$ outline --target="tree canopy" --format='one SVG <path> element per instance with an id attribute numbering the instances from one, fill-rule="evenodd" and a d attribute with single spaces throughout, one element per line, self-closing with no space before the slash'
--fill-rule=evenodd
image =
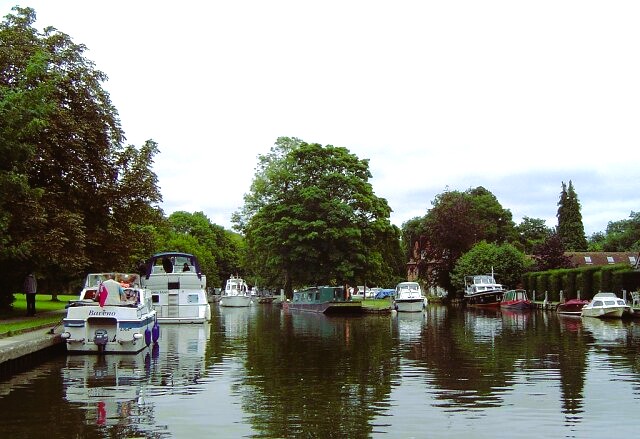
<path id="1" fill-rule="evenodd" d="M 397 262 L 389 262 L 400 255 L 399 231 L 389 223 L 390 209 L 385 199 L 376 196 L 368 180 L 371 176 L 367 160 L 361 160 L 345 148 L 306 143 L 296 138 L 280 137 L 268 155 L 260 156 L 257 172 L 242 210 L 234 215 L 234 222 L 245 234 L 247 245 L 247 266 L 272 285 L 284 285 L 288 295 L 294 287 L 318 284 L 369 283 L 381 281 L 393 271 Z"/>
<path id="2" fill-rule="evenodd" d="M 605 233 L 594 234 L 590 240 L 590 250 L 595 251 L 605 251 L 614 252 L 635 251 L 640 252 L 640 212 L 634 212 L 632 211 L 628 219 L 621 220 L 608 223 Z"/>
<path id="3" fill-rule="evenodd" d="M 516 225 L 516 232 L 518 236 L 518 241 L 523 251 L 527 254 L 532 254 L 534 248 L 545 241 L 553 232 L 552 228 L 547 227 L 544 219 L 534 218 L 530 218 L 525 216 L 520 224 Z"/>
<path id="4" fill-rule="evenodd" d="M 481 274 L 494 273 L 498 282 L 511 289 L 518 288 L 521 281 L 521 276 L 532 266 L 532 261 L 514 246 L 508 243 L 498 244 L 493 244 L 482 241 L 473 246 L 470 250 L 460 257 L 456 263 L 451 277 L 453 286 L 458 290 L 462 289 L 464 285 L 464 277 L 474 275 Z"/>
<path id="5" fill-rule="evenodd" d="M 557 214 L 558 222 L 557 232 L 567 251 L 585 251 L 588 246 L 584 231 L 579 201 L 571 180 L 570 179 L 568 186 L 563 182 L 559 201 Z"/>
<path id="6" fill-rule="evenodd" d="M 202 270 L 207 276 L 207 284 L 212 287 L 221 287 L 226 279 L 233 275 L 237 274 L 243 269 L 244 241 L 233 232 L 226 230 L 222 227 L 212 223 L 203 212 L 190 213 L 182 211 L 172 212 L 168 219 L 168 229 L 160 239 L 156 246 L 160 249 L 181 251 L 195 255 L 199 260 Z"/>
<path id="7" fill-rule="evenodd" d="M 483 240 L 497 244 L 514 240 L 516 235 L 511 212 L 502 207 L 494 195 L 483 187 L 477 187 L 464 192 L 454 191 L 446 191 L 437 195 L 423 221 L 424 229 L 422 235 L 426 236 L 426 244 L 423 250 L 425 259 L 431 263 L 433 269 L 424 274 L 429 284 L 441 286 L 451 292 L 455 290 L 455 286 L 451 282 L 450 275 L 458 260 L 462 255 L 471 249 L 474 244 Z"/>
<path id="8" fill-rule="evenodd" d="M 116 110 L 102 84 L 108 78 L 84 57 L 85 45 L 73 43 L 69 36 L 49 26 L 41 33 L 33 27 L 36 18 L 34 9 L 15 7 L 0 25 L 0 151 L 3 157 L 0 175 L 0 266 L 12 269 L 1 269 L 0 296 L 7 298 L 20 283 L 20 277 L 30 270 L 62 285 L 77 278 L 82 271 L 120 269 L 133 265 L 137 251 L 150 250 L 144 247 L 152 242 L 149 226 L 160 221 L 162 213 L 157 205 L 161 200 L 156 176 L 150 169 L 158 149 L 155 142 L 149 140 L 140 148 L 123 145 L 125 139 Z M 22 270 L 14 270 L 17 261 Z"/>

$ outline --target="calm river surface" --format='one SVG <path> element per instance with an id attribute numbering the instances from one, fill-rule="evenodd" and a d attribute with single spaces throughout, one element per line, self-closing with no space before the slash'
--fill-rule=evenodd
<path id="1" fill-rule="evenodd" d="M 399 438 L 582 438 L 637 437 L 640 408 L 640 321 L 602 321 L 595 319 L 561 318 L 549 311 L 519 312 L 491 312 L 432 305 L 423 313 L 354 317 L 333 317 L 286 311 L 265 304 L 245 309 L 219 308 L 214 304 L 212 322 L 206 325 L 163 325 L 158 349 L 146 349 L 137 355 L 104 357 L 60 354 L 45 363 L 0 381 L 0 438 L 226 438 L 249 437 L 276 438 L 359 438 L 376 437 Z"/>

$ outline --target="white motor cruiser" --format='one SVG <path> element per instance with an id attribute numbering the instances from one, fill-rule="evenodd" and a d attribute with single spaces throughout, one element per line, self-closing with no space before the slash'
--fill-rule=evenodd
<path id="1" fill-rule="evenodd" d="M 416 282 L 401 282 L 396 287 L 394 302 L 395 309 L 399 312 L 420 312 L 424 310 L 427 304 L 427 300 L 423 295 L 420 285 Z"/>
<path id="2" fill-rule="evenodd" d="M 70 301 L 67 307 L 67 314 L 63 321 L 64 330 L 61 335 L 69 352 L 90 353 L 136 353 L 158 340 L 159 330 L 155 312 L 152 308 L 150 295 L 140 286 L 140 278 L 139 274 L 115 273 L 97 273 L 88 275 L 78 300 Z"/>
<path id="3" fill-rule="evenodd" d="M 581 308 L 581 317 L 620 318 L 627 312 L 631 313 L 631 308 L 626 303 L 624 299 L 618 298 L 613 292 L 602 292 L 596 294 L 590 302 Z"/>
<path id="4" fill-rule="evenodd" d="M 247 307 L 252 305 L 253 301 L 251 293 L 246 282 L 242 278 L 231 276 L 227 281 L 224 289 L 221 293 L 220 306 L 229 307 Z"/>
<path id="5" fill-rule="evenodd" d="M 142 277 L 142 284 L 151 294 L 153 307 L 157 312 L 158 320 L 162 323 L 202 323 L 211 320 L 211 311 L 206 292 L 206 276 L 202 273 L 197 259 L 194 255 L 178 252 L 166 252 L 153 255 L 145 264 L 145 273 Z"/>

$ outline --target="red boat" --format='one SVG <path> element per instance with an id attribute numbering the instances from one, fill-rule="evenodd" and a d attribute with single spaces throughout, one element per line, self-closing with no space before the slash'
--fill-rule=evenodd
<path id="1" fill-rule="evenodd" d="M 530 309 L 532 306 L 531 301 L 528 299 L 526 291 L 522 289 L 518 289 L 514 290 L 509 290 L 504 293 L 501 301 L 500 302 L 500 308 L 504 309 L 521 310 Z"/>
<path id="2" fill-rule="evenodd" d="M 575 315 L 580 316 L 582 309 L 590 301 L 586 300 L 576 299 L 572 299 L 562 303 L 557 306 L 556 310 L 558 314 L 569 315 Z"/>

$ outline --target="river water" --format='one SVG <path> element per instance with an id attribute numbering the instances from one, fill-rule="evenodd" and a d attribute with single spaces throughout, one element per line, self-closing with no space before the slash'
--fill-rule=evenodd
<path id="1" fill-rule="evenodd" d="M 59 354 L 44 363 L 0 381 L 0 438 L 230 438 L 249 437 L 272 438 L 528 438 L 537 437 L 564 438 L 636 437 L 640 410 L 640 321 L 601 321 L 596 319 L 562 318 L 549 311 L 515 312 L 485 311 L 430 305 L 424 313 L 334 317 L 282 310 L 274 306 L 260 305 L 245 309 L 213 308 L 213 320 L 207 325 L 163 325 L 159 345 L 135 355 L 96 356 Z"/>

